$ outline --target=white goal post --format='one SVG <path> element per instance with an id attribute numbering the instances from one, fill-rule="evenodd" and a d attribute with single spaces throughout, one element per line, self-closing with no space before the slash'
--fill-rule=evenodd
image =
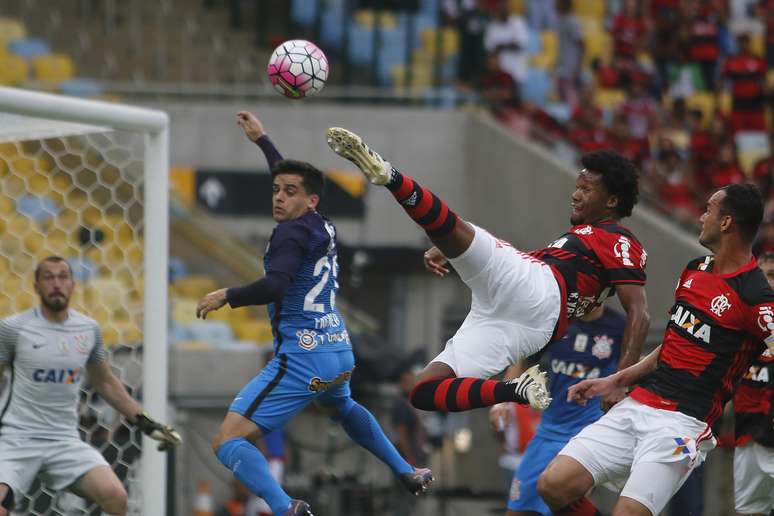
<path id="1" fill-rule="evenodd" d="M 0 87 L 0 142 L 65 137 L 71 134 L 87 133 L 91 130 L 109 134 L 113 131 L 127 131 L 142 135 L 143 150 L 140 158 L 144 172 L 141 189 L 143 210 L 142 221 L 142 257 L 144 293 L 142 303 L 142 374 L 143 405 L 151 415 L 161 421 L 168 421 L 167 406 L 167 304 L 168 223 L 169 119 L 165 112 L 100 101 L 87 100 L 5 87 Z M 140 507 L 143 515 L 162 515 L 166 513 L 166 455 L 156 450 L 155 442 L 143 437 L 141 462 L 139 468 L 141 495 Z M 23 116 L 29 123 L 17 124 L 11 122 L 15 116 Z"/>

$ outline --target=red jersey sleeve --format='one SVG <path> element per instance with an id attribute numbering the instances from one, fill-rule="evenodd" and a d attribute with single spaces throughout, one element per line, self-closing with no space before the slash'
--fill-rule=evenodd
<path id="1" fill-rule="evenodd" d="M 647 254 L 640 243 L 635 239 L 620 233 L 600 232 L 596 232 L 589 241 L 600 262 L 609 274 L 611 284 L 644 284 L 646 280 L 645 268 L 646 266 Z"/>

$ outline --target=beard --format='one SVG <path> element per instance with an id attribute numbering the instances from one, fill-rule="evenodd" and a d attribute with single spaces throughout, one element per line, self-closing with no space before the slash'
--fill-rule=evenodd
<path id="1" fill-rule="evenodd" d="M 60 312 L 68 309 L 69 299 L 63 295 L 57 296 L 50 296 L 47 298 L 41 296 L 41 301 L 44 306 L 53 312 Z"/>

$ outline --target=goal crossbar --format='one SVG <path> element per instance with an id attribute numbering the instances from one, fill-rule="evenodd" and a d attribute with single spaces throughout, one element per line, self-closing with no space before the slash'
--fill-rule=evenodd
<path id="1" fill-rule="evenodd" d="M 166 112 L 101 101 L 95 101 L 0 86 L 0 112 L 144 133 L 145 146 L 144 187 L 144 271 L 145 281 L 143 331 L 143 358 L 142 377 L 144 398 L 142 403 L 149 413 L 163 421 L 167 421 L 167 289 L 169 177 L 169 118 Z M 166 513 L 166 456 L 155 449 L 153 441 L 143 436 L 143 458 L 141 466 L 142 510 L 145 515 L 161 515 Z"/>

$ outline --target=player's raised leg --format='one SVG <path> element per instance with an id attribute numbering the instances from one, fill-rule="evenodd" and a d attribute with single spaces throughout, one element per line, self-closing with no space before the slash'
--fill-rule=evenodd
<path id="1" fill-rule="evenodd" d="M 475 232 L 472 226 L 459 218 L 442 199 L 407 175 L 402 174 L 394 168 L 377 153 L 368 147 L 359 136 L 343 128 L 334 127 L 327 130 L 327 141 L 332 150 L 341 156 L 353 162 L 373 184 L 385 186 L 402 206 L 409 216 L 422 227 L 436 246 L 449 258 L 454 258 L 465 252 L 471 245 Z"/>

